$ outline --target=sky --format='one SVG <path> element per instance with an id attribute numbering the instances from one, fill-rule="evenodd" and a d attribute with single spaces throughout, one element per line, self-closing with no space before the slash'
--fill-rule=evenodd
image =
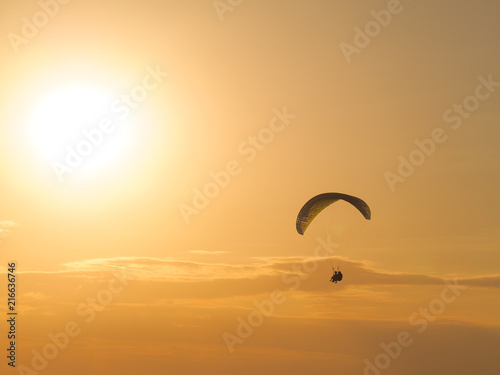
<path id="1" fill-rule="evenodd" d="M 14 340 L 15 368 L 3 355 L 2 374 L 218 374 L 405 374 L 499 374 L 498 349 L 500 342 L 500 200 L 497 194 L 500 187 L 500 50 L 498 46 L 500 4 L 493 1 L 288 1 L 279 0 L 135 1 L 24 0 L 15 4 L 0 3 L 0 86 L 0 254 L 1 289 L 8 290 L 9 263 L 15 263 L 16 339 L 7 339 L 10 328 L 6 292 L 0 305 L 2 353 L 8 352 Z M 298 211 L 308 199 L 323 192 L 339 192 L 360 197 L 371 207 L 372 220 L 366 221 L 353 207 L 341 201 L 324 210 L 301 237 L 294 228 Z M 342 269 L 344 280 L 330 284 L 332 266 Z"/>

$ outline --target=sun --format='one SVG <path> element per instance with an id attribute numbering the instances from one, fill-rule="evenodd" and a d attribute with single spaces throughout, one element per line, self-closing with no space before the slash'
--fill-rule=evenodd
<path id="1" fill-rule="evenodd" d="M 60 181 L 77 174 L 90 173 L 108 167 L 119 160 L 127 150 L 131 140 L 131 126 L 112 111 L 112 105 L 114 98 L 110 91 L 80 83 L 60 87 L 44 94 L 37 103 L 30 114 L 28 132 L 29 138 L 36 155 L 44 162 L 51 166 Z"/>

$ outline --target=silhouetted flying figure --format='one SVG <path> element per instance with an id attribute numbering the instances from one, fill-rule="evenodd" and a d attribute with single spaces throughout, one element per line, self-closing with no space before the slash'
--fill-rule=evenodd
<path id="1" fill-rule="evenodd" d="M 334 271 L 334 273 L 331 278 L 330 281 L 333 282 L 337 283 L 338 279 L 338 275 L 337 271 Z"/>

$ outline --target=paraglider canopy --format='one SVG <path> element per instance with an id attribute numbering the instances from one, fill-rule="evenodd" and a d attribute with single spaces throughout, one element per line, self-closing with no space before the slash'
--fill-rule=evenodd
<path id="1" fill-rule="evenodd" d="M 301 209 L 296 220 L 296 228 L 298 233 L 302 235 L 315 217 L 325 208 L 339 200 L 343 200 L 353 205 L 367 220 L 371 220 L 371 212 L 369 206 L 361 199 L 350 195 L 339 193 L 323 193 L 311 198 Z"/>

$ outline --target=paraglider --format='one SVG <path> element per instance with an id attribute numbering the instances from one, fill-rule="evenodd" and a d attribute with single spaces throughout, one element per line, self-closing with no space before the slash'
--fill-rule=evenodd
<path id="1" fill-rule="evenodd" d="M 318 214 L 319 214 L 327 207 L 340 200 L 346 201 L 356 208 L 363 216 L 367 220 L 371 220 L 371 211 L 368 205 L 361 199 L 350 195 L 339 193 L 323 193 L 312 198 L 304 204 L 299 213 L 296 220 L 296 229 L 299 234 L 303 235 L 308 227 Z M 343 275 L 339 270 L 338 272 L 334 270 L 334 273 L 329 281 L 336 283 L 342 281 Z"/>
<path id="2" fill-rule="evenodd" d="M 323 193 L 311 198 L 301 209 L 297 217 L 296 224 L 296 229 L 299 234 L 303 235 L 307 228 L 317 215 L 327 207 L 339 200 L 343 200 L 353 205 L 367 220 L 371 220 L 371 212 L 369 206 L 364 201 L 359 198 L 345 194 L 339 193 Z"/>
<path id="3" fill-rule="evenodd" d="M 341 281 L 343 277 L 343 275 L 341 271 L 335 271 L 334 269 L 334 273 L 331 278 L 330 281 L 336 283 Z"/>
<path id="4" fill-rule="evenodd" d="M 330 280 L 331 282 L 335 282 L 336 284 L 337 280 L 337 271 L 334 270 L 334 274 L 332 276 Z"/>

